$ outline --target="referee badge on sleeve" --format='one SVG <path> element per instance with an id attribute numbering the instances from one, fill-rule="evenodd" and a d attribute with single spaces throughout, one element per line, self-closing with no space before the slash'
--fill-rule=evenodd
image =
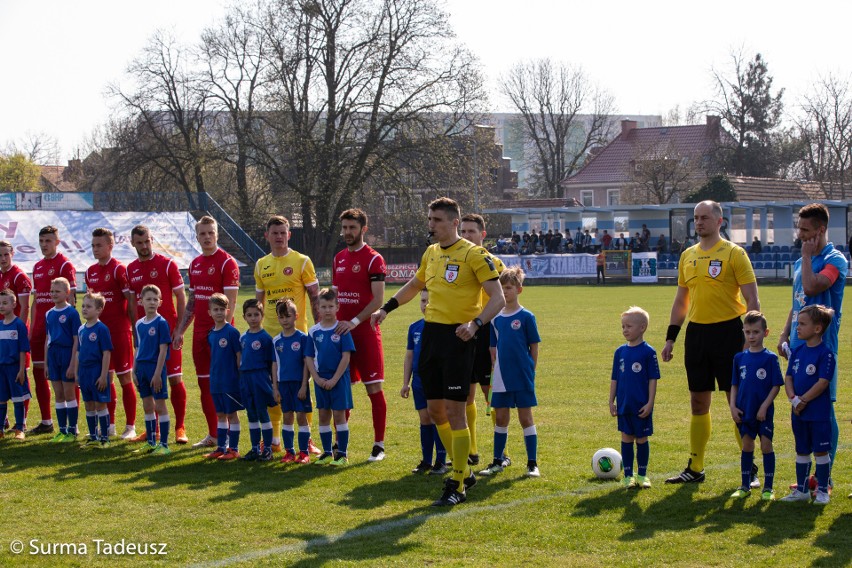
<path id="1" fill-rule="evenodd" d="M 709 264 L 708 271 L 709 275 L 713 278 L 718 277 L 722 270 L 722 260 L 711 260 Z"/>
<path id="2" fill-rule="evenodd" d="M 459 274 L 459 265 L 451 264 L 447 264 L 444 277 L 447 282 L 452 283 L 456 280 Z"/>

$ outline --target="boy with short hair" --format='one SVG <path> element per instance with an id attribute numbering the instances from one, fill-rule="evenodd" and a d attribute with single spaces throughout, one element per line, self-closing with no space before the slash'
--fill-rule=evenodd
<path id="1" fill-rule="evenodd" d="M 74 442 L 77 436 L 78 407 L 72 362 L 77 357 L 78 341 L 77 332 L 82 322 L 76 309 L 67 301 L 71 293 L 70 282 L 62 276 L 53 280 L 50 287 L 50 294 L 55 306 L 45 314 L 47 336 L 45 343 L 45 378 L 49 380 L 53 387 L 55 398 L 55 406 L 59 432 L 49 441 L 54 442 Z"/>
<path id="2" fill-rule="evenodd" d="M 808 501 L 812 498 L 806 486 L 811 467 L 810 453 L 814 454 L 816 465 L 816 476 L 818 485 L 814 500 L 815 504 L 827 504 L 829 500 L 828 487 L 830 471 L 830 459 L 828 453 L 831 445 L 830 398 L 828 388 L 835 371 L 836 357 L 829 347 L 822 340 L 822 336 L 828 328 L 834 315 L 833 311 L 821 305 L 809 305 L 799 311 L 797 319 L 797 337 L 804 342 L 792 350 L 785 378 L 785 390 L 792 406 L 791 419 L 797 454 L 796 463 L 797 487 L 781 501 Z"/>
<path id="3" fill-rule="evenodd" d="M 511 408 L 518 408 L 518 418 L 523 430 L 528 461 L 526 475 L 530 477 L 540 477 L 537 461 L 537 431 L 533 421 L 532 408 L 537 406 L 534 383 L 540 339 L 534 314 L 519 304 L 518 298 L 523 289 L 524 271 L 518 266 L 505 269 L 499 278 L 506 304 L 499 314 L 492 320 L 490 341 L 494 367 L 492 374 L 492 386 L 491 405 L 495 416 L 493 461 L 489 467 L 479 472 L 480 475 L 493 475 L 503 470 L 504 458 Z"/>
<path id="4" fill-rule="evenodd" d="M 137 348 L 133 371 L 137 388 L 142 399 L 145 418 L 147 441 L 143 447 L 133 453 L 149 453 L 157 455 L 169 455 L 171 451 L 168 445 L 168 437 L 170 426 L 170 417 L 166 403 L 168 396 L 168 383 L 166 365 L 170 352 L 171 332 L 168 323 L 158 310 L 162 303 L 162 293 L 157 286 L 148 284 L 141 289 L 141 304 L 145 313 L 144 317 L 136 321 L 134 328 Z M 160 443 L 156 441 L 158 420 L 160 433 Z"/>
<path id="5" fill-rule="evenodd" d="M 761 498 L 766 501 L 774 500 L 773 482 L 775 469 L 775 456 L 772 444 L 773 432 L 774 400 L 784 382 L 777 355 L 764 347 L 763 343 L 769 332 L 765 317 L 761 312 L 753 310 L 746 313 L 743 324 L 743 331 L 748 348 L 734 357 L 730 398 L 731 413 L 741 435 L 743 445 L 741 459 L 742 482 L 740 488 L 732 494 L 731 498 L 745 498 L 749 496 L 751 486 L 759 487 L 759 481 L 753 480 L 755 439 L 759 436 L 764 465 L 765 481 Z"/>
<path id="6" fill-rule="evenodd" d="M 78 356 L 74 363 L 74 374 L 85 405 L 89 437 L 84 447 L 98 446 L 103 449 L 110 447 L 109 434 L 109 412 L 107 406 L 111 398 L 109 386 L 110 379 L 109 368 L 113 347 L 109 328 L 98 319 L 105 306 L 105 299 L 100 293 L 88 292 L 83 298 L 81 310 L 85 323 L 78 328 Z"/>
<path id="7" fill-rule="evenodd" d="M 272 377 L 277 375 L 272 338 L 262 327 L 263 317 L 263 304 L 253 297 L 243 303 L 243 315 L 250 328 L 240 337 L 241 354 L 240 369 L 240 395 L 247 412 L 252 448 L 242 459 L 248 461 L 271 461 L 273 456 L 272 447 L 273 431 L 268 408 L 275 405 L 272 386 Z M 261 436 L 263 447 L 261 451 Z"/>
<path id="8" fill-rule="evenodd" d="M 420 420 L 420 439 L 422 454 L 422 461 L 411 472 L 415 474 L 423 474 L 442 475 L 448 472 L 449 468 L 446 464 L 446 450 L 438 435 L 437 429 L 427 410 L 427 404 L 418 369 L 421 347 L 421 337 L 426 320 L 422 318 L 410 325 L 407 337 L 407 349 L 404 361 L 404 379 L 400 394 L 402 398 L 409 398 L 409 393 L 413 394 L 415 409 L 418 413 Z M 424 315 L 428 302 L 428 290 L 423 289 L 420 294 L 420 310 Z M 435 461 L 432 465 L 432 457 L 433 445 L 435 449 Z"/>
<path id="9" fill-rule="evenodd" d="M 346 411 L 353 408 L 350 378 L 348 365 L 351 354 L 355 349 L 351 334 L 339 335 L 335 332 L 337 322 L 336 315 L 339 308 L 336 290 L 325 288 L 320 291 L 318 305 L 321 320 L 309 330 L 305 356 L 306 365 L 315 385 L 316 406 L 319 411 L 319 428 L 323 452 L 316 463 L 337 466 L 348 465 L 347 451 L 349 439 L 349 432 Z M 332 454 L 332 430 L 330 422 L 334 418 L 338 449 L 337 455 Z"/>
<path id="10" fill-rule="evenodd" d="M 17 300 L 14 292 L 8 289 L 3 289 L 0 293 L 0 349 L 0 402 L 0 426 L 5 421 L 7 410 L 7 401 L 13 401 L 15 423 L 13 427 L 14 438 L 18 440 L 25 440 L 25 414 L 24 403 L 32 397 L 26 372 L 26 355 L 30 350 L 27 328 L 21 319 L 14 314 L 15 307 Z"/>
<path id="11" fill-rule="evenodd" d="M 310 426 L 307 416 L 313 411 L 308 382 L 309 375 L 305 362 L 305 352 L 308 341 L 308 335 L 295 327 L 299 316 L 296 304 L 289 297 L 277 300 L 276 308 L 277 317 L 282 330 L 273 340 L 277 371 L 273 385 L 273 394 L 276 401 L 280 403 L 283 416 L 282 437 L 285 453 L 280 463 L 291 463 L 306 464 L 310 463 L 309 441 L 311 437 Z M 294 415 L 299 427 L 298 433 L 299 455 L 295 453 Z"/>
<path id="12" fill-rule="evenodd" d="M 238 445 L 240 433 L 240 426 L 238 411 L 244 409 L 240 393 L 239 368 L 241 360 L 240 334 L 227 320 L 229 308 L 229 299 L 222 293 L 215 293 L 210 296 L 208 303 L 208 312 L 214 323 L 214 327 L 208 333 L 207 339 L 211 350 L 210 373 L 210 390 L 216 410 L 218 422 L 217 429 L 217 449 L 205 455 L 206 459 L 216 459 L 226 461 L 239 459 Z"/>
<path id="13" fill-rule="evenodd" d="M 611 416 L 617 417 L 618 429 L 622 434 L 621 448 L 623 457 L 624 477 L 621 484 L 626 488 L 651 488 L 651 482 L 646 473 L 650 454 L 648 437 L 653 434 L 653 422 L 652 418 L 657 386 L 660 374 L 656 352 L 643 338 L 649 324 L 649 313 L 636 305 L 623 312 L 621 318 L 622 334 L 628 342 L 615 351 L 611 376 L 609 403 Z M 635 454 L 638 467 L 638 476 L 633 476 L 634 454 L 634 440 L 636 445 Z"/>

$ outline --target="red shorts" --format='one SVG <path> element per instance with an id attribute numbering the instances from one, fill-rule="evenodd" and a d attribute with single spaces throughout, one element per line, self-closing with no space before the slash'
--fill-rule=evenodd
<path id="1" fill-rule="evenodd" d="M 382 341 L 380 329 L 374 330 L 367 321 L 350 331 L 356 350 L 350 356 L 350 375 L 352 383 L 359 382 L 367 384 L 384 382 L 384 370 Z"/>
<path id="2" fill-rule="evenodd" d="M 176 350 L 171 348 L 169 352 L 169 358 L 166 363 L 167 375 L 169 378 L 182 375 L 182 350 Z"/>
<path id="3" fill-rule="evenodd" d="M 193 334 L 193 341 L 192 354 L 197 376 L 200 379 L 205 378 L 209 379 L 210 375 L 211 352 L 208 340 L 206 329 L 203 334 Z"/>
<path id="4" fill-rule="evenodd" d="M 134 355 L 132 337 L 131 331 L 129 327 L 129 322 L 119 324 L 107 324 L 109 329 L 113 346 L 113 350 L 110 359 L 109 370 L 119 375 L 129 372 L 133 366 Z"/>

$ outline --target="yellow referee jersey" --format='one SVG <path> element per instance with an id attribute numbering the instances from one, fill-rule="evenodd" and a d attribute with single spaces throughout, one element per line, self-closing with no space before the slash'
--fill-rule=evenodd
<path id="1" fill-rule="evenodd" d="M 499 277 L 491 256 L 482 248 L 464 239 L 460 239 L 446 249 L 437 244 L 430 245 L 425 252 L 415 276 L 426 285 L 429 295 L 425 316 L 427 322 L 450 324 L 457 324 L 469 321 L 478 316 L 482 310 L 481 297 L 481 283 Z"/>
<path id="2" fill-rule="evenodd" d="M 309 257 L 289 248 L 288 254 L 281 256 L 274 256 L 270 253 L 257 261 L 254 273 L 257 292 L 265 292 L 265 304 L 263 325 L 264 329 L 273 336 L 281 331 L 275 308 L 276 301 L 283 298 L 291 298 L 296 305 L 299 314 L 296 324 L 297 329 L 307 333 L 308 329 L 307 313 L 310 308 L 306 303 L 307 296 L 306 287 L 318 282 L 313 263 Z"/>
<path id="3" fill-rule="evenodd" d="M 481 253 L 488 255 L 491 259 L 494 264 L 498 274 L 502 274 L 505 269 L 505 266 L 501 259 L 495 256 L 490 254 L 487 250 L 483 248 Z M 483 288 L 481 292 L 481 303 L 483 307 L 486 304 L 490 298 Z"/>
<path id="4" fill-rule="evenodd" d="M 740 286 L 752 283 L 756 281 L 751 263 L 744 249 L 728 241 L 723 239 L 709 251 L 703 251 L 698 243 L 684 251 L 680 258 L 678 269 L 678 286 L 688 288 L 690 301 L 688 315 L 690 321 L 705 324 L 727 321 L 743 315 L 746 311 L 746 306 L 740 294 Z"/>

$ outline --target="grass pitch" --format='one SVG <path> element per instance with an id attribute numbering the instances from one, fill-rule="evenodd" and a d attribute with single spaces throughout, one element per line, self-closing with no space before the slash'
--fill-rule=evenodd
<path id="1" fill-rule="evenodd" d="M 382 463 L 365 463 L 373 441 L 369 402 L 363 387 L 355 386 L 349 468 L 204 461 L 199 451 L 174 445 L 171 457 L 133 456 L 133 445 L 117 442 L 107 451 L 83 451 L 68 445 L 47 444 L 47 436 L 32 436 L 25 442 L 0 440 L 0 566 L 230 565 L 241 566 L 399 565 L 502 566 L 552 566 L 665 565 L 697 566 L 788 565 L 839 566 L 852 564 L 852 466 L 848 457 L 852 408 L 848 398 L 850 324 L 841 331 L 839 418 L 841 422 L 840 451 L 834 473 L 836 487 L 831 503 L 823 509 L 809 504 L 763 503 L 757 495 L 736 503 L 727 497 L 739 484 L 739 454 L 724 396 L 714 396 L 712 437 L 708 448 L 707 483 L 667 487 L 662 480 L 684 468 L 687 456 L 689 403 L 679 341 L 673 362 L 661 365 L 649 470 L 652 490 L 622 490 L 617 483 L 594 480 L 590 467 L 591 453 L 603 446 L 619 447 L 619 435 L 607 407 L 612 352 L 621 342 L 619 313 L 632 304 L 642 305 L 652 314 L 646 341 L 661 350 L 675 288 L 668 286 L 527 286 L 520 301 L 537 315 L 542 340 L 537 377 L 540 479 L 525 479 L 522 435 L 515 416 L 509 430 L 509 453 L 517 463 L 496 477 L 480 479 L 466 503 L 448 511 L 428 507 L 441 491 L 441 478 L 410 475 L 420 458 L 418 423 L 412 401 L 399 398 L 407 326 L 419 316 L 415 301 L 394 312 L 384 326 L 388 408 L 387 457 Z M 794 477 L 794 452 L 786 401 L 780 398 L 776 412 L 777 495 L 781 497 Z M 773 349 L 789 308 L 790 287 L 763 286 L 759 293 L 772 330 L 766 345 Z M 183 360 L 189 396 L 187 426 L 193 442 L 205 432 L 189 348 Z M 479 397 L 478 448 L 486 465 L 492 448 L 491 424 Z M 165 555 L 126 553 L 131 544 L 143 548 L 146 543 L 165 543 Z M 248 431 L 243 414 L 242 449 L 248 449 Z M 33 403 L 29 427 L 34 427 L 39 413 Z M 244 289 L 240 302 L 252 292 Z"/>

